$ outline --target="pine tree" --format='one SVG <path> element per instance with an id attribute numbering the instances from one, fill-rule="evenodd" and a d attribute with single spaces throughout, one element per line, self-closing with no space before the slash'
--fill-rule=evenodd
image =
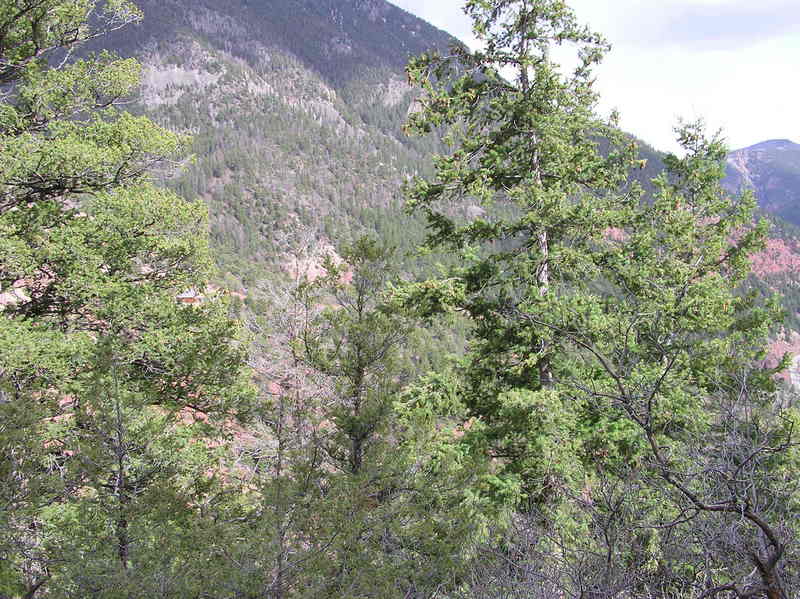
<path id="1" fill-rule="evenodd" d="M 776 401 L 773 371 L 761 363 L 771 327 L 781 318 L 774 302 L 743 291 L 749 255 L 763 246 L 765 224 L 752 225 L 753 198 L 732 198 L 720 188 L 726 150 L 717 139 L 707 140 L 698 124 L 682 127 L 678 134 L 687 156 L 665 158 L 666 172 L 654 181 L 652 197 L 630 182 L 636 151 L 613 126 L 596 118 L 591 70 L 607 48 L 600 37 L 579 26 L 565 3 L 555 0 L 473 0 L 466 5 L 483 48 L 473 52 L 457 46 L 450 57 L 427 55 L 411 63 L 408 74 L 425 91 L 409 126 L 415 131 L 445 130 L 453 152 L 437 159 L 434 179 L 412 181 L 409 204 L 428 218 L 430 247 L 451 252 L 462 263 L 439 278 L 405 287 L 405 301 L 425 314 L 455 309 L 470 318 L 474 330 L 455 382 L 449 381 L 438 392 L 456 394 L 465 406 L 465 447 L 490 459 L 493 475 L 484 478 L 477 492 L 516 508 L 507 536 L 487 552 L 499 567 L 476 578 L 476 597 L 511 591 L 533 596 L 731 596 L 784 597 L 795 573 L 792 542 L 797 529 L 788 518 L 798 492 L 785 473 L 795 461 L 795 412 Z M 565 77 L 553 59 L 556 47 L 577 45 L 578 67 Z"/>
<path id="2" fill-rule="evenodd" d="M 196 307 L 178 303 L 178 296 L 185 291 L 205 292 L 212 270 L 205 234 L 207 214 L 202 204 L 187 202 L 152 185 L 150 173 L 177 160 L 186 140 L 115 107 L 136 91 L 139 64 L 104 53 L 76 60 L 72 54 L 94 36 L 139 19 L 139 11 L 126 1 L 0 1 L 0 291 L 3 295 L 0 334 L 0 447 L 12 460 L 3 463 L 0 509 L 0 592 L 17 596 L 125 596 L 130 586 L 162 582 L 178 563 L 165 558 L 164 547 L 178 543 L 180 517 L 189 517 L 215 459 L 200 439 L 219 433 L 219 425 L 233 417 L 247 392 L 242 377 L 243 352 L 225 303 L 212 296 Z"/>
<path id="3" fill-rule="evenodd" d="M 410 117 L 410 130 L 422 133 L 444 127 L 453 152 L 437 158 L 434 180 L 415 179 L 409 187 L 410 207 L 427 215 L 430 246 L 456 252 L 461 265 L 444 279 L 417 287 L 412 302 L 432 312 L 444 307 L 461 311 L 473 321 L 475 330 L 464 367 L 465 397 L 470 413 L 482 425 L 473 429 L 505 464 L 507 483 L 518 487 L 523 476 L 530 495 L 546 495 L 564 464 L 560 454 L 576 425 L 552 392 L 560 334 L 534 324 L 522 311 L 534 309 L 543 314 L 566 309 L 593 276 L 589 254 L 612 228 L 621 226 L 639 195 L 635 187 L 620 194 L 634 151 L 612 123 L 596 117 L 592 71 L 609 47 L 599 35 L 579 26 L 564 2 L 551 0 L 468 2 L 466 8 L 483 49 L 472 52 L 461 46 L 454 47 L 452 56 L 425 55 L 409 64 L 409 77 L 424 89 L 419 111 Z M 575 51 L 578 64 L 570 75 L 563 75 L 550 50 L 557 45 Z M 601 154 L 598 140 L 604 139 L 609 150 Z M 542 452 L 554 452 L 552 460 L 542 460 Z"/>

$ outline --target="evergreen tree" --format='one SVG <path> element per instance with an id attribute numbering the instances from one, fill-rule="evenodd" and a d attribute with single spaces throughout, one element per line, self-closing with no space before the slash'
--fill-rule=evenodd
<path id="1" fill-rule="evenodd" d="M 411 376 L 410 354 L 415 349 L 407 335 L 413 321 L 387 301 L 388 283 L 396 282 L 394 250 L 369 237 L 362 237 L 342 251 L 340 265 L 329 259 L 324 264 L 325 275 L 306 288 L 307 304 L 325 306 L 303 336 L 302 347 L 307 365 L 327 379 L 329 397 L 324 415 L 329 426 L 321 445 L 332 473 L 328 478 L 329 494 L 321 508 L 326 510 L 329 537 L 339 536 L 329 550 L 331 557 L 321 575 L 320 597 L 425 597 L 437 588 L 447 588 L 447 577 L 456 577 L 461 561 L 473 541 L 478 523 L 458 486 L 474 475 L 462 461 L 445 453 L 454 439 L 449 427 L 440 432 L 430 428 L 435 422 L 420 420 L 413 407 L 398 402 Z M 427 460 L 435 460 L 435 466 L 419 470 Z"/>
<path id="2" fill-rule="evenodd" d="M 386 285 L 392 278 L 392 252 L 371 238 L 363 238 L 341 250 L 341 262 L 302 252 L 289 267 L 296 277 L 288 293 L 271 294 L 278 300 L 270 312 L 272 322 L 265 347 L 267 357 L 256 364 L 263 381 L 256 438 L 242 448 L 243 463 L 252 468 L 249 523 L 231 563 L 246 564 L 239 583 L 251 593 L 265 592 L 267 597 L 426 597 L 436 589 L 450 588 L 464 564 L 463 558 L 473 544 L 480 520 L 463 492 L 476 472 L 468 456 L 457 452 L 457 437 L 451 425 L 436 419 L 402 390 L 408 382 L 411 347 L 407 337 L 409 319 L 389 306 Z"/>
<path id="3" fill-rule="evenodd" d="M 706 139 L 701 124 L 692 123 L 677 130 L 686 156 L 665 158 L 666 172 L 655 181 L 657 192 L 653 202 L 640 205 L 625 233 L 597 250 L 594 258 L 607 286 L 584 300 L 581 309 L 537 321 L 543 326 L 566 331 L 574 358 L 571 372 L 561 379 L 565 395 L 585 401 L 595 413 L 625 426 L 625 456 L 651 495 L 648 517 L 638 526 L 651 529 L 662 553 L 655 558 L 662 592 L 692 597 L 743 596 L 783 598 L 798 574 L 795 542 L 798 528 L 791 515 L 800 488 L 785 470 L 797 467 L 795 423 L 799 414 L 778 396 L 773 375 L 787 365 L 785 361 L 775 369 L 764 367 L 763 360 L 769 340 L 783 316 L 778 301 L 740 288 L 749 271 L 748 257 L 763 246 L 767 223 L 752 224 L 755 202 L 750 194 L 733 200 L 720 184 L 725 172 L 726 147 L 718 138 Z"/>
<path id="4" fill-rule="evenodd" d="M 783 597 L 796 574 L 792 546 L 796 529 L 789 516 L 798 491 L 784 470 L 796 461 L 794 427 L 796 413 L 777 402 L 772 371 L 760 363 L 769 333 L 780 314 L 773 302 L 737 292 L 748 269 L 748 256 L 763 246 L 764 224 L 752 227 L 752 198 L 731 199 L 720 187 L 726 150 L 717 140 L 708 141 L 697 124 L 679 129 L 686 158 L 666 157 L 666 173 L 654 181 L 654 197 L 645 198 L 628 174 L 637 157 L 613 126 L 595 117 L 591 70 L 606 49 L 600 37 L 579 26 L 565 3 L 555 0 L 475 0 L 466 3 L 483 50 L 454 49 L 452 57 L 424 56 L 410 65 L 409 75 L 425 92 L 409 126 L 419 132 L 445 127 L 454 151 L 437 159 L 434 180 L 417 179 L 409 187 L 411 207 L 427 215 L 431 247 L 450 249 L 463 263 L 444 277 L 405 287 L 405 299 L 425 314 L 454 309 L 469 316 L 475 329 L 453 390 L 465 405 L 465 445 L 492 460 L 494 474 L 477 490 L 517 508 L 508 536 L 490 552 L 499 568 L 476 578 L 475 597 L 511 592 L 540 597 L 687 596 Z M 553 60 L 553 46 L 577 45 L 578 67 L 565 77 Z M 611 140 L 602 153 L 597 150 L 600 138 Z"/>
<path id="5" fill-rule="evenodd" d="M 456 46 L 451 56 L 426 55 L 409 64 L 409 77 L 424 89 L 419 111 L 411 116 L 409 126 L 416 133 L 444 127 L 453 152 L 437 158 L 434 180 L 415 179 L 409 187 L 410 208 L 423 212 L 429 221 L 429 245 L 457 253 L 460 265 L 447 278 L 417 287 L 412 303 L 434 312 L 443 306 L 464 312 L 476 325 L 464 367 L 466 403 L 481 426 L 472 428 L 473 435 L 481 435 L 494 456 L 502 459 L 507 476 L 502 477 L 510 493 L 523 482 L 530 497 L 545 497 L 570 468 L 563 452 L 576 424 L 573 411 L 563 409 L 552 390 L 555 375 L 553 358 L 560 350 L 560 334 L 534 324 L 523 312 L 523 307 L 547 314 L 565 309 L 591 277 L 590 253 L 611 228 L 622 226 L 639 193 L 635 187 L 621 194 L 634 152 L 612 123 L 595 117 L 592 69 L 607 51 L 607 43 L 598 35 L 578 25 L 572 12 L 559 0 L 514 1 L 468 1 L 465 9 L 484 48 L 473 52 Z M 563 46 L 576 52 L 578 66 L 566 77 L 550 55 L 552 46 Z M 601 155 L 597 144 L 600 137 L 607 140 L 609 150 Z M 553 455 L 543 462 L 542 452 Z"/>
<path id="6" fill-rule="evenodd" d="M 7 0 L 0 3 L 0 292 L 3 298 L 0 326 L 0 447 L 12 459 L 3 463 L 0 508 L 0 592 L 11 596 L 96 597 L 130 596 L 130 589 L 156 585 L 182 596 L 174 584 L 180 556 L 165 558 L 164 548 L 179 546 L 185 519 L 195 513 L 213 457 L 202 440 L 235 414 L 247 391 L 241 379 L 243 354 L 225 304 L 212 296 L 197 306 L 180 304 L 179 293 L 205 291 L 212 270 L 207 247 L 205 208 L 152 186 L 149 173 L 177 158 L 186 140 L 114 107 L 137 89 L 139 65 L 104 54 L 72 61 L 72 53 L 95 35 L 140 19 L 138 10 L 126 1 Z"/>

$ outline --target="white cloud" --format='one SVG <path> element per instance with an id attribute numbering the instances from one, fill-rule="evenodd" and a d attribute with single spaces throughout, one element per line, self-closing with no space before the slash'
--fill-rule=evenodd
<path id="1" fill-rule="evenodd" d="M 697 45 L 705 49 L 738 48 L 793 31 L 800 27 L 800 11 L 796 0 L 762 0 L 758 2 L 735 0 L 674 0 L 658 3 L 629 0 L 619 0 L 609 9 L 610 3 L 605 1 L 589 3 L 585 0 L 576 0 L 571 4 L 596 27 L 600 27 L 599 8 L 605 6 L 605 14 L 615 16 L 612 22 L 603 24 L 603 30 L 620 42 L 651 46 L 655 44 L 676 45 L 684 46 L 688 44 Z"/>
<path id="2" fill-rule="evenodd" d="M 603 96 L 602 108 L 616 107 L 621 111 L 623 127 L 660 149 L 674 149 L 672 130 L 678 119 L 705 118 L 711 128 L 722 128 L 732 147 L 741 147 L 772 138 L 788 138 L 800 142 L 800 48 L 800 2 L 795 0 L 605 0 L 571 0 L 570 4 L 576 10 L 578 17 L 606 35 L 615 47 L 598 71 L 598 89 Z M 468 19 L 462 14 L 460 0 L 395 0 L 398 5 L 469 43 L 473 42 Z"/>

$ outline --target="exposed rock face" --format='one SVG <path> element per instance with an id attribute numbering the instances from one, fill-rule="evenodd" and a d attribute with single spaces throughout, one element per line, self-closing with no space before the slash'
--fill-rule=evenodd
<path id="1" fill-rule="evenodd" d="M 800 240 L 784 239 L 767 239 L 765 249 L 752 256 L 751 260 L 753 272 L 758 276 L 765 279 L 770 277 L 783 275 L 792 277 L 796 280 L 800 279 Z"/>
<path id="2" fill-rule="evenodd" d="M 730 189 L 737 191 L 743 188 L 749 188 L 754 191 L 760 207 L 767 212 L 780 217 L 796 225 L 800 225 L 800 144 L 783 139 L 767 141 L 732 152 L 728 159 L 728 173 L 725 183 Z"/>
<path id="3" fill-rule="evenodd" d="M 800 391 L 800 334 L 794 332 L 785 332 L 772 342 L 765 360 L 765 365 L 771 368 L 776 367 L 785 354 L 789 354 L 791 357 L 789 367 L 779 374 L 778 378 L 790 385 L 796 390 Z"/>

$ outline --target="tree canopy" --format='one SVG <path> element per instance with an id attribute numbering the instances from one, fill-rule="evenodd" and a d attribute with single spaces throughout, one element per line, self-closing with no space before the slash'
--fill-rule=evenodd
<path id="1" fill-rule="evenodd" d="M 466 315 L 474 327 L 466 353 L 446 383 L 465 406 L 465 446 L 494 462 L 493 475 L 484 481 L 483 493 L 514 509 L 509 536 L 485 556 L 487 564 L 472 591 L 482 597 L 508 588 L 534 596 L 785 597 L 796 574 L 789 548 L 796 532 L 787 518 L 797 487 L 773 468 L 794 461 L 796 411 L 782 403 L 763 357 L 769 337 L 783 317 L 774 300 L 745 290 L 750 255 L 763 247 L 766 223 L 753 224 L 753 197 L 733 197 L 720 186 L 727 149 L 695 122 L 676 129 L 685 156 L 668 156 L 649 194 L 634 182 L 633 170 L 643 167 L 633 143 L 618 130 L 614 117 L 598 118 L 592 71 L 608 48 L 602 37 L 578 25 L 573 12 L 560 0 L 472 0 L 465 4 L 481 49 L 454 48 L 451 55 L 428 54 L 409 64 L 409 76 L 424 92 L 410 121 L 411 131 L 444 130 L 452 151 L 435 159 L 435 177 L 415 179 L 408 187 L 411 208 L 427 217 L 430 248 L 458 255 L 458 261 L 440 277 L 406 286 L 405 303 L 422 315 L 450 312 Z M 515 554 L 510 574 L 501 575 L 488 564 Z M 556 63 L 555 55 L 575 61 L 571 71 Z"/>
<path id="2" fill-rule="evenodd" d="M 47 596 L 117 596 L 132 584 L 147 586 L 163 549 L 153 530 L 177 525 L 181 517 L 191 512 L 213 459 L 202 439 L 219 433 L 219 424 L 238 416 L 248 393 L 242 370 L 244 351 L 224 301 L 211 295 L 197 307 L 180 304 L 177 296 L 188 290 L 206 294 L 212 270 L 206 234 L 206 209 L 201 203 L 186 201 L 152 184 L 156 169 L 173 168 L 187 140 L 117 108 L 137 89 L 140 67 L 135 61 L 104 53 L 75 60 L 73 53 L 90 38 L 141 18 L 137 8 L 125 1 L 8 0 L 0 3 L 0 291 L 3 299 L 0 316 L 0 443 L 3 455 L 0 518 L 0 593 L 30 597 L 46 589 Z"/>
<path id="3" fill-rule="evenodd" d="M 787 599 L 800 582 L 797 511 L 800 499 L 797 400 L 775 377 L 787 364 L 767 365 L 766 347 L 785 317 L 777 300 L 750 284 L 750 255 L 764 247 L 766 224 L 754 219 L 754 198 L 723 191 L 725 145 L 696 122 L 676 128 L 682 152 L 664 157 L 664 172 L 644 185 L 637 182 L 649 170 L 614 115 L 599 115 L 593 74 L 610 45 L 582 24 L 562 0 L 467 0 L 479 48 L 427 53 L 410 62 L 407 74 L 420 93 L 407 130 L 441 138 L 447 149 L 434 159 L 431 172 L 407 182 L 409 209 L 428 225 L 425 251 L 443 263 L 416 273 L 388 241 L 367 236 L 320 246 L 319 232 L 298 232 L 290 222 L 270 240 L 280 272 L 253 284 L 246 302 L 232 306 L 218 285 L 208 238 L 208 209 L 198 200 L 180 198 L 163 185 L 185 162 L 188 139 L 125 110 L 141 79 L 137 61 L 87 49 L 89 40 L 142 18 L 128 0 L 0 0 L 0 456 L 0 599 L 121 598 L 227 599 L 370 598 Z M 441 355 L 459 339 L 467 340 L 452 357 Z"/>

